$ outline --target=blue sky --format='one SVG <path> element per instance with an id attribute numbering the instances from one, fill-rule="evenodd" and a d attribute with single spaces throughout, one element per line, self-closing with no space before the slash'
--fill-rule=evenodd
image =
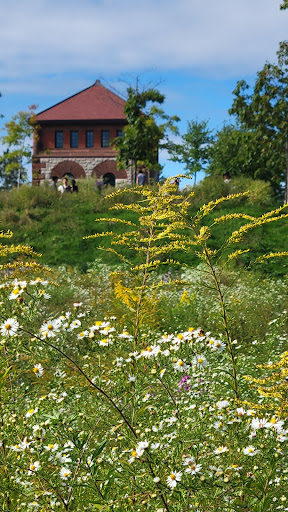
<path id="1" fill-rule="evenodd" d="M 5 116 L 1 126 L 20 110 L 25 110 L 30 104 L 37 104 L 40 111 L 91 85 L 98 79 L 105 85 L 124 95 L 128 84 L 134 85 L 138 76 L 141 85 L 157 87 L 166 97 L 164 108 L 169 115 L 177 114 L 181 119 L 179 126 L 181 133 L 185 132 L 188 120 L 209 120 L 210 129 L 221 128 L 224 121 L 229 121 L 228 111 L 233 101 L 232 92 L 238 80 L 245 79 L 252 85 L 256 72 L 262 68 L 266 61 L 275 62 L 279 41 L 288 39 L 288 11 L 279 11 L 280 0 L 177 0 L 80 0 L 10 0 L 8 4 L 3 0 L 0 23 L 0 112 Z M 165 175 L 172 175 L 182 171 L 181 165 L 168 162 L 164 152 L 161 157 Z"/>

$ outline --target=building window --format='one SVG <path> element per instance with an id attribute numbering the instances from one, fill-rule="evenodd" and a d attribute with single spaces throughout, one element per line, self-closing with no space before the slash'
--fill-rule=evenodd
<path id="1" fill-rule="evenodd" d="M 55 148 L 63 148 L 63 131 L 55 131 Z"/>
<path id="2" fill-rule="evenodd" d="M 124 135 L 123 130 L 119 129 L 116 131 L 116 136 L 119 137 L 123 137 Z"/>
<path id="3" fill-rule="evenodd" d="M 78 148 L 79 138 L 79 136 L 78 131 L 70 131 L 70 147 L 73 148 Z"/>
<path id="4" fill-rule="evenodd" d="M 91 130 L 87 130 L 86 133 L 86 146 L 87 148 L 91 148 L 94 147 L 94 132 Z"/>
<path id="5" fill-rule="evenodd" d="M 109 147 L 109 130 L 102 130 L 101 133 L 101 147 Z"/>

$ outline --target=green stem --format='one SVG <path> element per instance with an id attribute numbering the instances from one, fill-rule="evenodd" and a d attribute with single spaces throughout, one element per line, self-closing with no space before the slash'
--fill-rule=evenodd
<path id="1" fill-rule="evenodd" d="M 232 347 L 229 330 L 227 316 L 224 299 L 220 285 L 214 267 L 212 263 L 206 246 L 203 246 L 203 248 L 206 259 L 207 264 L 211 271 L 212 276 L 218 293 L 219 299 L 222 315 L 226 339 L 231 361 L 234 386 L 235 395 L 238 400 L 239 398 L 238 389 L 238 385 L 235 360 Z"/>
<path id="2" fill-rule="evenodd" d="M 150 229 L 150 236 L 149 240 L 146 254 L 145 269 L 144 273 L 140 292 L 138 302 L 136 314 L 135 326 L 134 345 L 136 348 L 138 337 L 140 318 L 140 312 L 142 304 L 142 301 L 146 285 L 146 283 L 148 275 L 148 266 L 150 259 L 150 251 L 152 240 L 154 228 L 154 222 L 152 222 L 152 225 Z"/>

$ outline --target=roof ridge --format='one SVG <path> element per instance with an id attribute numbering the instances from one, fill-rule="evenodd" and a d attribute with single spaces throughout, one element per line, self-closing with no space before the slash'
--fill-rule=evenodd
<path id="1" fill-rule="evenodd" d="M 50 110 L 54 108 L 84 92 L 95 87 L 99 87 L 99 86 L 103 88 L 123 102 L 125 102 L 126 101 L 122 98 L 112 90 L 109 88 L 103 85 L 100 80 L 97 79 L 93 84 L 78 92 L 73 94 L 72 95 L 41 111 L 36 114 L 37 116 L 49 111 Z"/>

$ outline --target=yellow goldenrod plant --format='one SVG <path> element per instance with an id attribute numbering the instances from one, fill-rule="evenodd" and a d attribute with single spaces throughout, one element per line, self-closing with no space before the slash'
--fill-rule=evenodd
<path id="1" fill-rule="evenodd" d="M 239 398 L 238 382 L 236 372 L 235 357 L 230 334 L 227 309 L 223 290 L 221 284 L 221 272 L 228 262 L 249 251 L 249 248 L 235 250 L 235 245 L 244 241 L 246 235 L 254 229 L 288 217 L 285 211 L 287 205 L 282 206 L 257 218 L 243 213 L 236 213 L 217 216 L 217 207 L 225 202 L 247 196 L 248 192 L 233 194 L 217 199 L 201 206 L 197 213 L 191 214 L 191 207 L 193 203 L 194 191 L 185 196 L 179 193 L 175 178 L 169 178 L 163 183 L 159 184 L 157 188 L 136 187 L 133 192 L 139 195 L 139 201 L 129 204 L 117 202 L 110 208 L 111 210 L 132 212 L 137 217 L 136 221 L 125 220 L 118 218 L 108 218 L 109 224 L 118 222 L 126 226 L 127 230 L 123 233 L 117 233 L 105 231 L 85 238 L 111 237 L 111 244 L 109 248 L 102 249 L 117 253 L 129 269 L 130 286 L 123 288 L 121 278 L 115 286 L 115 295 L 123 300 L 135 314 L 135 331 L 134 338 L 136 347 L 140 327 L 149 310 L 153 311 L 153 306 L 156 302 L 155 294 L 151 297 L 151 289 L 155 288 L 155 284 L 151 285 L 150 278 L 153 272 L 163 265 L 174 266 L 179 265 L 179 261 L 169 256 L 178 252 L 190 253 L 193 251 L 204 264 L 212 279 L 211 285 L 218 295 L 221 312 L 222 326 L 231 360 L 231 371 L 232 383 L 236 398 Z M 227 223 L 235 219 L 245 222 L 228 236 L 226 241 L 220 249 L 216 250 L 210 246 L 213 239 L 213 228 L 221 223 Z M 135 265 L 128 258 L 121 255 L 121 250 L 123 246 L 138 256 L 139 263 Z M 288 252 L 284 251 L 262 256 L 255 263 L 274 257 L 287 256 Z M 125 193 L 127 189 L 121 189 L 107 197 L 115 200 Z M 158 290 L 165 284 L 159 283 Z"/>

